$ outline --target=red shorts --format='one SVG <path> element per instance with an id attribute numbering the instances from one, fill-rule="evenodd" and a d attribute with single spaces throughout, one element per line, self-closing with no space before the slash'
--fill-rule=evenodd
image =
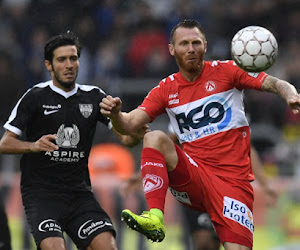
<path id="1" fill-rule="evenodd" d="M 199 211 L 205 211 L 209 214 L 220 239 L 222 243 L 227 242 L 235 243 L 247 246 L 252 250 L 254 225 L 253 224 L 253 206 L 254 196 L 253 189 L 249 181 L 230 178 L 228 177 L 218 176 L 212 171 L 206 168 L 202 163 L 196 162 L 184 153 L 182 149 L 176 145 L 176 148 L 179 160 L 175 170 L 169 173 L 169 185 L 172 195 L 179 201 L 185 205 Z"/>

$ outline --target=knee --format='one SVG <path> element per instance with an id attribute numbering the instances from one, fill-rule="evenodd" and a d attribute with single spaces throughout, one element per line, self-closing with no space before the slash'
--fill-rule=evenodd
<path id="1" fill-rule="evenodd" d="M 156 148 L 154 149 L 159 149 L 164 145 L 167 143 L 169 143 L 170 139 L 168 135 L 167 136 L 164 132 L 157 130 L 153 131 L 152 131 L 145 134 L 143 142 L 144 146 L 144 148 L 147 147 Z"/>

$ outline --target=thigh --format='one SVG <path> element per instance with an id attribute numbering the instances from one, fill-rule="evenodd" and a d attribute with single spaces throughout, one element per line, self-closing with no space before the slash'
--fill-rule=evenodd
<path id="1" fill-rule="evenodd" d="M 209 194 L 210 200 L 206 204 L 206 206 L 219 237 L 222 242 L 231 242 L 248 246 L 248 247 L 252 246 L 253 240 L 254 225 L 253 222 L 253 203 L 254 199 L 252 186 L 248 181 L 240 180 L 224 177 L 211 177 L 211 181 L 207 185 L 209 189 L 208 196 Z"/>
<path id="2" fill-rule="evenodd" d="M 71 209 L 68 220 L 66 223 L 66 231 L 67 233 L 79 249 L 83 249 L 88 247 L 96 236 L 105 232 L 108 232 L 115 237 L 116 233 L 111 220 L 107 213 L 105 212 L 97 201 L 92 192 L 85 192 L 75 196 L 71 205 Z M 109 237 L 105 237 L 102 239 L 109 239 Z M 110 244 L 110 241 L 105 243 Z"/>
<path id="3" fill-rule="evenodd" d="M 168 172 L 169 178 L 169 189 L 172 195 L 180 202 L 186 206 L 195 209 L 199 211 L 206 211 L 202 200 L 203 196 L 203 190 L 202 183 L 198 169 L 199 168 L 196 162 L 185 153 L 181 148 L 176 145 L 176 149 L 178 157 L 178 163 L 176 167 L 172 172 Z"/>
<path id="4" fill-rule="evenodd" d="M 96 236 L 92 241 L 87 250 L 95 249 L 100 250 L 117 250 L 117 246 L 115 238 L 111 232 L 109 231 L 105 232 L 104 232 Z"/>
<path id="5" fill-rule="evenodd" d="M 58 237 L 63 238 L 63 227 L 61 219 L 62 215 L 63 217 L 62 212 L 66 210 L 67 204 L 62 200 L 55 195 L 39 194 L 28 193 L 30 194 L 24 194 L 22 195 L 25 212 L 29 227 L 32 234 L 38 247 L 43 239 L 51 237 Z"/>
<path id="6" fill-rule="evenodd" d="M 238 234 L 241 238 L 238 242 L 247 242 L 248 246 L 252 244 L 254 227 L 253 222 L 253 203 L 254 199 L 252 185 L 247 181 L 217 176 L 200 163 L 193 160 L 181 150 L 178 154 L 179 162 L 173 173 L 169 173 L 170 179 L 170 190 L 173 196 L 179 201 L 185 205 L 199 211 L 206 211 L 209 215 L 216 229 L 216 225 L 221 225 L 221 228 L 226 230 L 216 230 L 221 241 L 230 240 L 229 242 L 238 238 Z M 189 175 L 189 181 L 180 183 L 180 175 L 177 171 L 178 169 L 185 170 Z"/>

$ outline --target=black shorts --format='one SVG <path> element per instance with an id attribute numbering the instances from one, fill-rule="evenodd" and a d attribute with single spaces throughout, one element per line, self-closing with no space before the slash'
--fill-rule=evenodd
<path id="1" fill-rule="evenodd" d="M 203 229 L 205 230 L 209 230 L 213 232 L 215 235 L 215 231 L 214 229 L 210 218 L 208 214 L 204 212 L 202 212 L 196 211 L 184 206 L 182 206 L 182 210 L 185 223 L 187 228 L 189 229 L 190 233 Z"/>
<path id="2" fill-rule="evenodd" d="M 42 240 L 49 237 L 63 237 L 63 232 L 66 232 L 76 245 L 78 249 L 84 249 L 88 246 L 95 236 L 106 231 L 111 231 L 115 237 L 116 233 L 111 220 L 106 212 L 101 207 L 95 198 L 93 193 L 89 191 L 78 192 L 69 193 L 68 195 L 43 193 L 44 192 L 27 192 L 22 194 L 23 203 L 28 223 L 38 248 Z"/>

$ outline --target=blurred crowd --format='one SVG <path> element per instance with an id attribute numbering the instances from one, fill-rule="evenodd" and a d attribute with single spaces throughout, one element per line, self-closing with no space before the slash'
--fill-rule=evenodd
<path id="1" fill-rule="evenodd" d="M 208 44 L 207 60 L 220 59 L 230 59 L 230 43 L 233 36 L 239 29 L 249 25 L 258 25 L 269 29 L 275 36 L 279 45 L 279 53 L 277 61 L 268 73 L 291 82 L 300 90 L 300 1 L 295 0 L 191 0 L 29 0 L 1 0 L 0 5 L 0 116 L 0 123 L 5 122 L 12 107 L 26 89 L 41 81 L 49 80 L 49 76 L 44 67 L 43 48 L 45 41 L 51 36 L 69 30 L 75 32 L 82 42 L 84 47 L 80 61 L 81 66 L 78 78 L 78 83 L 98 85 L 111 95 L 122 95 L 127 105 L 133 108 L 150 89 L 146 83 L 152 78 L 155 85 L 161 79 L 178 70 L 175 61 L 169 54 L 167 45 L 170 31 L 177 22 L 186 18 L 194 18 L 200 21 L 206 33 Z M 272 163 L 288 165 L 280 174 L 287 175 L 295 174 L 295 163 L 299 157 L 300 153 L 292 149 L 291 145 L 297 143 L 300 136 L 297 130 L 300 116 L 293 116 L 281 99 L 273 95 L 248 91 L 245 95 L 246 110 L 249 115 L 254 141 L 264 160 Z M 132 81 L 131 92 L 125 91 L 121 84 Z M 138 89 L 133 84 L 139 84 Z"/>

